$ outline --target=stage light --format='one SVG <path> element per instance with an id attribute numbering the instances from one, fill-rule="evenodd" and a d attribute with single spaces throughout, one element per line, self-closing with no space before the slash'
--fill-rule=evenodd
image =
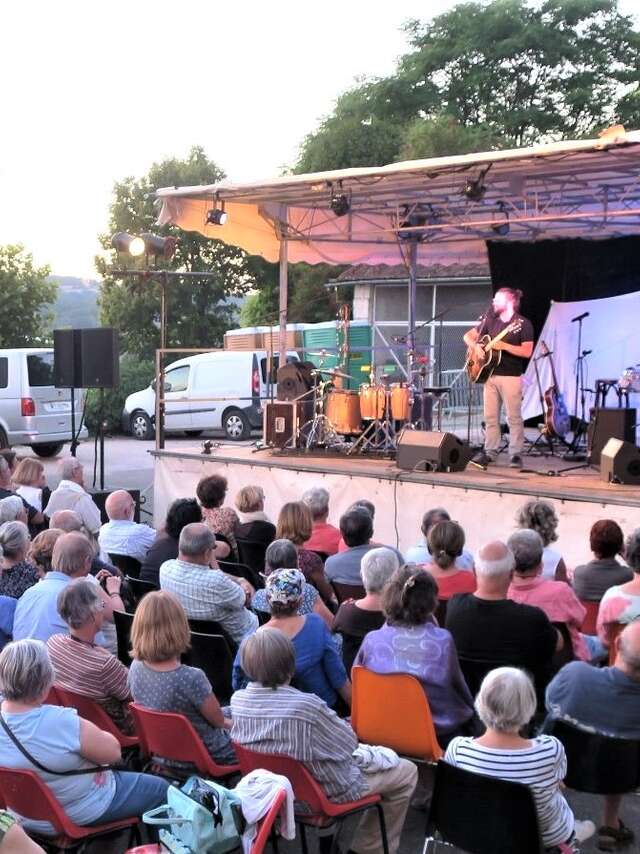
<path id="1" fill-rule="evenodd" d="M 482 177 L 475 179 L 468 179 L 461 193 L 470 201 L 481 201 L 486 192 L 486 187 L 483 182 Z"/>
<path id="2" fill-rule="evenodd" d="M 223 225 L 228 221 L 228 216 L 225 210 L 224 211 L 224 204 L 221 209 L 215 208 L 211 209 L 207 212 L 206 223 L 213 225 Z"/>
<path id="3" fill-rule="evenodd" d="M 351 208 L 350 202 L 346 194 L 342 193 L 333 193 L 330 200 L 330 208 L 336 217 L 341 217 L 347 214 Z"/>
<path id="4" fill-rule="evenodd" d="M 139 238 L 124 232 L 119 232 L 114 234 L 111 240 L 112 247 L 119 253 L 128 253 L 135 256 L 142 254 L 144 251 L 144 242 Z"/>
<path id="5" fill-rule="evenodd" d="M 134 237 L 130 242 L 128 250 L 130 255 L 137 257 L 143 255 L 145 251 L 145 245 L 144 240 L 140 237 Z"/>
<path id="6" fill-rule="evenodd" d="M 422 242 L 427 236 L 427 232 L 416 232 L 414 229 L 427 225 L 428 223 L 437 221 L 437 217 L 433 210 L 431 205 L 424 206 L 419 204 L 412 206 L 404 205 L 402 218 L 399 225 L 398 238 L 404 240 L 416 239 Z M 404 231 L 401 229 L 408 229 L 411 228 L 411 231 Z"/>
<path id="7" fill-rule="evenodd" d="M 500 200 L 497 202 L 498 212 L 504 216 L 504 220 L 491 226 L 492 231 L 499 236 L 506 236 L 510 230 L 509 215 L 504 202 Z"/>
<path id="8" fill-rule="evenodd" d="M 152 256 L 162 256 L 167 259 L 171 258 L 175 252 L 177 244 L 177 238 L 169 236 L 163 237 L 149 233 L 142 233 L 138 239 L 143 243 L 143 253 Z"/>

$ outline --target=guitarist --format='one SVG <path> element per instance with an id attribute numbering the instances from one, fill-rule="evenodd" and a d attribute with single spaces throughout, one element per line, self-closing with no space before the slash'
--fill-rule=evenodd
<path id="1" fill-rule="evenodd" d="M 522 415 L 522 375 L 533 350 L 533 327 L 530 321 L 518 314 L 522 291 L 504 286 L 495 292 L 492 307 L 480 320 L 477 326 L 467 331 L 464 336 L 465 345 L 477 348 L 476 356 L 484 360 L 484 352 L 477 342 L 484 334 L 493 338 L 514 321 L 519 321 L 519 330 L 510 332 L 500 341 L 494 344 L 493 349 L 503 351 L 500 362 L 484 385 L 483 397 L 485 428 L 485 448 L 474 457 L 473 462 L 484 467 L 496 461 L 501 440 L 500 425 L 500 415 L 501 405 L 505 407 L 509 431 L 510 467 L 521 468 L 524 442 L 524 427 Z"/>

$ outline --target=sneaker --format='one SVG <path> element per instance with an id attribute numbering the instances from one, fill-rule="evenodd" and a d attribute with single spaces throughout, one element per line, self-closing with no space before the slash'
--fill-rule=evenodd
<path id="1" fill-rule="evenodd" d="M 589 820 L 575 820 L 574 831 L 576 839 L 580 842 L 582 842 L 592 837 L 596 831 L 596 827 L 593 821 Z"/>
<path id="2" fill-rule="evenodd" d="M 517 454 L 511 455 L 509 466 L 512 468 L 516 468 L 521 469 L 523 465 L 523 461 L 521 455 Z"/>
<path id="3" fill-rule="evenodd" d="M 487 468 L 491 463 L 495 462 L 495 458 L 490 455 L 483 450 L 481 450 L 471 459 L 471 463 L 475 465 L 483 468 Z"/>
<path id="4" fill-rule="evenodd" d="M 597 846 L 600 851 L 616 851 L 632 843 L 635 837 L 633 831 L 624 825 L 621 819 L 619 822 L 619 827 L 615 828 L 607 826 L 601 826 L 598 830 Z"/>

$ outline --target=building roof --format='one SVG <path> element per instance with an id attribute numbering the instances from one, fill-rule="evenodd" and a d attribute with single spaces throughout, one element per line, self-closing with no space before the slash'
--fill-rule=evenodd
<path id="1" fill-rule="evenodd" d="M 370 281 L 399 280 L 406 281 L 408 277 L 407 268 L 403 265 L 368 265 L 360 264 L 348 268 L 332 281 L 343 283 L 366 283 Z M 490 278 L 489 264 L 470 264 L 446 265 L 437 264 L 432 266 L 417 265 L 417 280 L 444 279 L 463 279 Z"/>

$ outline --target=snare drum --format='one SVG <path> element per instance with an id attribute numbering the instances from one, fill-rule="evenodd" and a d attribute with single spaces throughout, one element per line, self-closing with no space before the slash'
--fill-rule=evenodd
<path id="1" fill-rule="evenodd" d="M 410 420 L 411 408 L 411 396 L 409 387 L 401 384 L 393 384 L 391 387 L 391 415 L 394 420 L 402 421 L 406 421 Z"/>
<path id="2" fill-rule="evenodd" d="M 333 389 L 328 394 L 325 401 L 325 414 L 337 433 L 345 435 L 357 434 L 361 432 L 360 400 L 357 392 L 343 389 Z"/>
<path id="3" fill-rule="evenodd" d="M 385 402 L 385 387 L 377 385 L 362 384 L 359 391 L 360 409 L 362 418 L 368 420 L 384 418 Z"/>

